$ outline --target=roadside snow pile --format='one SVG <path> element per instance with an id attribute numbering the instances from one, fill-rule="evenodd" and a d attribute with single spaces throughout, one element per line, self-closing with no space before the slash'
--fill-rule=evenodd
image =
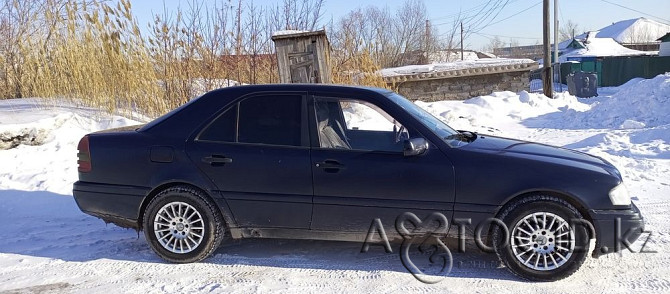
<path id="1" fill-rule="evenodd" d="M 72 184 L 77 179 L 77 143 L 82 136 L 88 133 L 100 130 L 137 124 L 137 122 L 118 116 L 110 116 L 93 109 L 77 108 L 68 106 L 56 107 L 50 106 L 45 102 L 38 99 L 16 99 L 9 101 L 1 101 L 0 108 L 0 138 L 10 137 L 14 139 L 0 141 L 6 149 L 11 148 L 0 152 L 0 174 L 0 189 L 16 189 L 29 191 L 46 190 L 64 194 L 71 194 Z"/>
<path id="2" fill-rule="evenodd" d="M 637 79 L 618 87 L 618 91 L 609 98 L 595 99 L 600 102 L 595 104 L 587 113 L 567 113 L 567 118 L 572 121 L 572 127 L 606 128 L 625 129 L 635 129 L 647 127 L 652 127 L 670 124 L 670 72 L 651 79 Z"/>
<path id="3" fill-rule="evenodd" d="M 552 99 L 540 94 L 530 93 L 523 91 L 518 93 L 508 92 L 497 92 L 484 96 L 476 97 L 463 101 L 444 101 L 429 103 L 418 101 L 416 103 L 454 127 L 460 129 L 491 133 L 504 124 L 521 124 L 530 127 L 540 127 L 560 129 L 638 129 L 670 125 L 670 72 L 651 79 L 634 79 L 619 87 L 604 88 L 601 92 L 602 96 L 594 98 L 577 98 L 565 92 L 559 93 Z"/>
<path id="4" fill-rule="evenodd" d="M 485 133 L 496 133 L 502 125 L 517 124 L 521 120 L 547 114 L 569 110 L 578 111 L 585 111 L 589 109 L 590 105 L 580 102 L 577 98 L 566 93 L 559 93 L 556 98 L 552 99 L 541 94 L 531 93 L 524 91 L 517 93 L 507 91 L 503 92 L 495 92 L 490 95 L 476 97 L 462 102 L 458 101 L 442 101 L 430 103 L 418 101 L 416 103 L 453 127 L 460 130 L 467 130 Z"/>

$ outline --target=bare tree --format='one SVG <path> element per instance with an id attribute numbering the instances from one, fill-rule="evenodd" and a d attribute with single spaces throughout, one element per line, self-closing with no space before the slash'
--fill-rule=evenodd
<path id="1" fill-rule="evenodd" d="M 643 26 L 631 26 L 631 27 L 621 41 L 622 43 L 635 44 L 646 43 L 653 42 L 667 33 L 668 32 L 661 27 Z"/>
<path id="2" fill-rule="evenodd" d="M 273 30 L 315 30 L 319 24 L 323 15 L 323 9 L 324 0 L 284 0 L 283 2 L 273 7 L 269 8 L 269 17 Z"/>
<path id="3" fill-rule="evenodd" d="M 372 60 L 381 67 L 387 67 L 425 63 L 429 54 L 445 47 L 441 41 L 442 36 L 427 20 L 427 12 L 424 3 L 420 0 L 406 0 L 401 8 L 392 14 L 387 6 L 382 8 L 374 6 L 352 10 L 330 26 L 330 37 L 335 53 L 335 58 L 341 63 L 364 51 L 371 55 Z"/>
<path id="4" fill-rule="evenodd" d="M 566 23 L 561 26 L 560 27 L 559 31 L 560 39 L 563 40 L 568 40 L 573 38 L 576 34 L 580 34 L 580 29 L 579 25 L 571 20 L 568 20 Z"/>
<path id="5" fill-rule="evenodd" d="M 506 46 L 506 43 L 499 38 L 498 36 L 494 36 L 494 38 L 490 39 L 490 42 L 482 49 L 485 51 L 491 53 L 496 54 L 498 49 L 502 48 Z"/>
<path id="6" fill-rule="evenodd" d="M 411 54 L 407 54 L 425 47 L 424 45 L 425 35 L 425 22 L 427 18 L 427 12 L 425 4 L 422 0 L 406 0 L 400 9 L 396 13 L 396 20 L 394 29 L 396 33 L 395 38 L 396 48 L 399 52 L 396 52 L 399 57 L 395 66 L 404 65 L 411 58 Z M 401 53 L 406 53 L 402 55 Z"/>

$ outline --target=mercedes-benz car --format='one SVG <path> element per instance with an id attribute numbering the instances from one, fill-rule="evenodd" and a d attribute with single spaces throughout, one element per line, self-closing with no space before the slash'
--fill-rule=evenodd
<path id="1" fill-rule="evenodd" d="M 83 136 L 78 145 L 79 180 L 74 185 L 73 193 L 80 210 L 120 226 L 142 230 L 152 250 L 165 260 L 178 263 L 195 262 L 205 259 L 227 238 L 276 238 L 333 240 L 367 242 L 370 230 L 381 224 L 390 241 L 404 239 L 395 226 L 399 216 L 411 213 L 422 219 L 438 213 L 449 222 L 449 234 L 458 237 L 468 235 L 496 253 L 509 270 L 523 278 L 544 281 L 561 279 L 575 272 L 591 251 L 593 256 L 620 251 L 640 236 L 644 226 L 643 218 L 629 196 L 618 169 L 602 158 L 558 147 L 456 130 L 400 95 L 384 89 L 332 85 L 242 85 L 212 91 L 144 125 L 96 132 Z M 595 248 L 589 249 L 590 239 L 595 239 Z"/>

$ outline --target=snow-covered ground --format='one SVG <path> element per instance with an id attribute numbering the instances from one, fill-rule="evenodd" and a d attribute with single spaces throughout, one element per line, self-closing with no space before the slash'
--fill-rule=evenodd
<path id="1" fill-rule="evenodd" d="M 196 264 L 176 265 L 163 262 L 146 245 L 143 235 L 113 226 L 79 212 L 71 195 L 71 185 L 76 178 L 76 143 L 87 132 L 136 123 L 122 117 L 105 115 L 93 110 L 70 107 L 44 107 L 41 100 L 16 100 L 0 101 L 0 138 L 11 138 L 32 133 L 40 145 L 31 146 L 30 139 L 0 153 L 0 290 L 21 293 L 46 292 L 130 292 L 134 293 L 181 292 L 227 292 L 242 293 L 265 292 L 438 292 L 447 293 L 490 292 L 601 293 L 670 292 L 670 226 L 665 222 L 670 209 L 670 74 L 647 80 L 635 80 L 617 88 L 600 89 L 601 97 L 582 100 L 562 93 L 552 100 L 536 94 L 501 92 L 464 101 L 416 102 L 457 128 L 568 147 L 601 156 L 614 163 L 622 172 L 635 202 L 646 218 L 647 229 L 654 232 L 646 248 L 658 253 L 636 254 L 627 252 L 589 260 L 576 274 L 564 280 L 551 283 L 531 283 L 519 280 L 498 264 L 495 256 L 470 250 L 465 253 L 454 253 L 455 265 L 449 276 L 440 283 L 429 285 L 417 281 L 402 266 L 396 245 L 393 255 L 384 253 L 382 248 L 373 246 L 368 253 L 360 253 L 360 245 L 342 242 L 269 240 L 244 240 L 225 243 L 211 259 Z"/>

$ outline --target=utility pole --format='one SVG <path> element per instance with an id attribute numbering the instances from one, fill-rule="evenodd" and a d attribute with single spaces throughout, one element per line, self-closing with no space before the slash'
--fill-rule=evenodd
<path id="1" fill-rule="evenodd" d="M 553 63 L 559 63 L 558 58 L 558 43 L 559 39 L 558 38 L 559 30 L 558 9 L 558 0 L 553 0 L 554 2 L 554 52 L 554 56 Z"/>
<path id="2" fill-rule="evenodd" d="M 553 97 L 553 90 L 551 60 L 550 35 L 550 17 L 549 0 L 543 0 L 543 49 L 544 53 L 542 73 L 543 88 L 543 92 L 545 96 L 549 97 Z"/>
<path id="3" fill-rule="evenodd" d="M 464 30 L 463 29 L 463 24 L 461 21 L 460 25 L 461 33 L 461 39 L 460 43 L 461 47 L 461 59 L 463 62 L 464 58 L 464 51 L 463 34 Z"/>
<path id="4" fill-rule="evenodd" d="M 430 63 L 430 52 L 435 48 L 431 48 L 431 30 L 430 21 L 426 19 L 425 23 L 424 46 L 424 55 L 422 62 L 425 63 Z"/>
<path id="5" fill-rule="evenodd" d="M 425 22 L 425 46 L 425 52 L 427 55 L 429 50 L 430 34 L 430 22 L 431 21 L 427 20 Z"/>

